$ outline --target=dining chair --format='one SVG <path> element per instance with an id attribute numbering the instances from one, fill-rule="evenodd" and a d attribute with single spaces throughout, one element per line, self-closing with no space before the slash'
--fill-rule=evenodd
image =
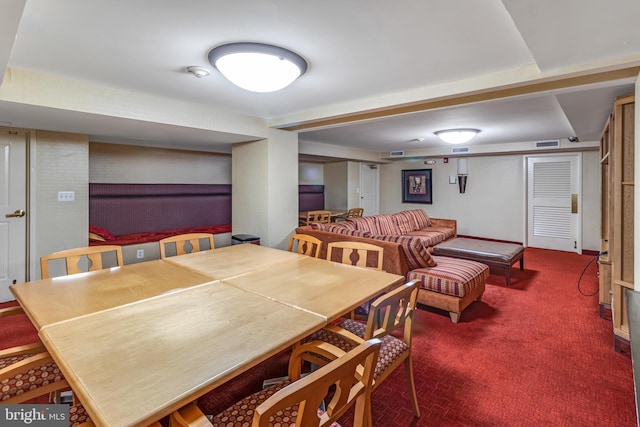
<path id="1" fill-rule="evenodd" d="M 315 210 L 313 211 L 308 211 L 307 214 L 306 219 L 300 219 L 300 225 L 309 225 L 313 223 L 331 223 L 331 212 L 327 210 Z"/>
<path id="2" fill-rule="evenodd" d="M 289 380 L 277 385 L 272 386 L 246 397 L 219 414 L 209 418 L 201 412 L 195 403 L 190 404 L 171 414 L 169 427 L 191 427 L 209 425 L 248 425 L 253 419 L 252 427 L 265 427 L 274 425 L 274 417 L 277 417 L 277 425 L 306 427 L 313 426 L 331 426 L 355 404 L 353 426 L 371 426 L 371 396 L 373 373 L 382 341 L 374 338 L 363 342 L 347 353 L 320 341 L 306 343 L 293 347 L 289 365 Z M 339 357 L 329 363 L 301 378 L 301 371 L 304 361 L 319 354 L 329 358 L 341 352 Z M 324 406 L 325 399 L 330 401 Z M 326 406 L 326 411 L 319 410 Z"/>
<path id="3" fill-rule="evenodd" d="M 180 255 L 202 251 L 215 249 L 214 238 L 213 234 L 207 233 L 190 233 L 188 234 L 184 234 L 168 237 L 159 241 L 160 247 L 160 257 L 165 259 L 168 255 L 166 249 L 168 244 L 172 244 L 175 245 L 175 255 Z M 206 246 L 201 245 L 201 240 L 207 240 L 209 246 L 207 250 Z"/>
<path id="4" fill-rule="evenodd" d="M 328 244 L 327 253 L 327 260 L 340 262 L 340 263 L 382 270 L 384 250 L 382 247 L 373 244 L 351 241 L 339 241 Z M 373 265 L 368 261 L 370 258 L 376 262 Z"/>
<path id="5" fill-rule="evenodd" d="M 382 343 L 374 375 L 373 391 L 400 365 L 404 365 L 405 375 L 414 416 L 419 418 L 420 414 L 415 388 L 412 357 L 412 330 L 415 310 L 419 288 L 419 281 L 413 280 L 377 298 L 371 305 L 366 324 L 350 319 L 346 319 L 337 324 L 329 325 L 319 331 L 312 334 L 307 340 L 320 340 L 331 344 L 346 352 L 350 351 L 363 342 L 372 338 L 379 338 Z M 327 360 L 323 355 L 309 361 L 318 365 L 326 364 Z M 334 357 L 341 357 L 339 351 Z"/>
<path id="6" fill-rule="evenodd" d="M 322 242 L 321 240 L 312 236 L 307 235 L 303 234 L 292 234 L 290 238 L 288 249 L 288 251 L 306 255 L 318 258 L 320 253 Z"/>
<path id="7" fill-rule="evenodd" d="M 360 217 L 364 216 L 363 215 L 364 208 L 350 208 L 343 214 L 336 217 L 335 222 L 344 221 L 350 218 Z"/>
<path id="8" fill-rule="evenodd" d="M 93 246 L 76 248 L 59 251 L 51 254 L 45 255 L 40 258 L 41 270 L 42 279 L 50 278 L 50 273 L 49 262 L 64 259 L 66 268 L 66 275 L 103 269 L 105 265 L 103 261 L 103 255 L 110 253 L 115 253 L 115 266 L 120 266 L 124 265 L 122 250 L 120 246 L 112 245 L 106 245 L 102 246 Z M 86 262 L 85 266 L 82 265 Z"/>
<path id="9" fill-rule="evenodd" d="M 51 402 L 57 401 L 61 390 L 69 389 L 69 385 L 42 343 L 37 342 L 0 350 L 0 402 L 8 404 L 13 403 L 22 403 L 33 398 L 48 394 Z M 18 306 L 0 309 L 0 318 L 15 315 L 23 314 L 23 308 Z"/>

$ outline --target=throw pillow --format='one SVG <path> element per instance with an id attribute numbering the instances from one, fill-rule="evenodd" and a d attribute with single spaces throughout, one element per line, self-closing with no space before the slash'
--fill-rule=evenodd
<path id="1" fill-rule="evenodd" d="M 409 236 L 395 235 L 375 235 L 371 237 L 378 240 L 394 242 L 400 244 L 403 248 L 409 269 L 412 270 L 419 268 L 434 267 L 437 265 L 436 261 L 432 258 L 429 250 L 419 238 Z"/>

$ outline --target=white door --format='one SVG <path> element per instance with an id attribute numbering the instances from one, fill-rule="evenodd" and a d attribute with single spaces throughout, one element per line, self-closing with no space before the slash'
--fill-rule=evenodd
<path id="1" fill-rule="evenodd" d="M 27 221 L 26 210 L 26 176 L 27 172 L 26 153 L 26 138 L 25 133 L 0 131 L 0 148 L 2 155 L 0 162 L 0 302 L 15 300 L 8 287 L 11 283 L 20 283 L 26 281 L 27 259 L 26 251 L 27 247 L 26 240 Z"/>
<path id="2" fill-rule="evenodd" d="M 529 157 L 527 165 L 528 207 L 528 246 L 581 253 L 582 252 L 580 231 L 581 217 L 581 195 L 580 191 L 581 169 L 580 154 L 574 155 L 561 155 L 534 157 Z"/>
<path id="3" fill-rule="evenodd" d="M 378 165 L 361 163 L 360 182 L 360 207 L 364 209 L 364 215 L 369 216 L 379 214 L 379 172 Z"/>

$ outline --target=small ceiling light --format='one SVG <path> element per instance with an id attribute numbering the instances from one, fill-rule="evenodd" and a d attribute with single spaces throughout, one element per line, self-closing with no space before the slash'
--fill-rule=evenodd
<path id="1" fill-rule="evenodd" d="M 195 76 L 195 77 L 200 78 L 208 76 L 210 74 L 208 70 L 206 68 L 197 66 L 189 66 L 188 68 L 187 66 L 187 71 Z"/>
<path id="2" fill-rule="evenodd" d="M 441 130 L 434 133 L 443 141 L 450 144 L 460 144 L 465 143 L 469 141 L 479 133 L 480 131 L 476 129 L 453 129 L 449 130 Z"/>
<path id="3" fill-rule="evenodd" d="M 211 50 L 208 55 L 210 63 L 224 75 L 232 83 L 244 89 L 255 92 L 272 92 L 285 88 L 306 72 L 307 63 L 300 55 L 280 47 L 258 43 L 242 42 L 222 45 Z"/>

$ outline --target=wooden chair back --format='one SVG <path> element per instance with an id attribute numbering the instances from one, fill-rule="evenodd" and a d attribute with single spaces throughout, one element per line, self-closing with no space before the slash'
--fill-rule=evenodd
<path id="1" fill-rule="evenodd" d="M 359 242 L 343 241 L 328 243 L 327 256 L 327 260 L 340 262 L 340 263 L 382 270 L 384 249 L 373 244 Z M 372 253 L 377 261 L 374 266 L 368 265 L 367 261 L 370 256 Z"/>
<path id="2" fill-rule="evenodd" d="M 160 258 L 167 258 L 167 245 L 174 244 L 176 251 L 176 255 L 181 255 L 189 253 L 198 252 L 204 250 L 210 250 L 215 249 L 214 238 L 213 234 L 207 233 L 191 233 L 187 234 L 183 234 L 169 237 L 159 241 L 160 247 Z M 202 239 L 208 241 L 209 249 L 200 244 Z"/>
<path id="3" fill-rule="evenodd" d="M 317 210 L 313 211 L 308 211 L 305 223 L 306 226 L 312 223 L 327 223 L 331 222 L 331 212 L 327 210 Z"/>
<path id="4" fill-rule="evenodd" d="M 379 337 L 393 333 L 402 329 L 403 339 L 407 345 L 411 346 L 412 329 L 420 282 L 417 280 L 413 280 L 381 296 L 371 303 L 364 339 L 366 340 L 375 337 Z"/>
<path id="5" fill-rule="evenodd" d="M 328 427 L 355 405 L 353 426 L 371 426 L 371 393 L 374 371 L 381 344 L 380 339 L 372 339 L 365 342 L 306 376 L 302 379 L 300 373 L 306 353 L 325 355 L 330 357 L 334 354 L 324 350 L 326 343 L 315 341 L 294 347 L 289 364 L 289 378 L 292 383 L 276 392 L 255 408 L 252 426 L 257 427 L 273 426 L 271 418 L 278 413 L 292 407 L 297 406 L 297 417 L 294 425 L 300 427 L 317 426 Z M 170 427 L 196 427 L 212 425 L 193 402 L 170 415 Z M 324 413 L 320 414 L 318 410 L 327 397 L 331 396 Z M 240 420 L 229 420 L 229 425 L 235 425 Z M 245 415 L 243 422 L 248 422 Z"/>
<path id="6" fill-rule="evenodd" d="M 307 235 L 303 234 L 293 234 L 290 238 L 288 249 L 288 251 L 306 255 L 318 258 L 320 253 L 322 242 L 321 240 L 312 236 Z"/>
<path id="7" fill-rule="evenodd" d="M 346 218 L 358 217 L 362 217 L 364 209 L 362 208 L 351 208 L 347 211 Z"/>
<path id="8" fill-rule="evenodd" d="M 49 262 L 53 260 L 64 259 L 66 268 L 66 275 L 79 273 L 89 271 L 99 270 L 105 268 L 103 262 L 103 257 L 104 253 L 115 252 L 116 266 L 120 266 L 124 265 L 122 250 L 120 246 L 112 245 L 105 245 L 101 246 L 93 246 L 69 249 L 60 251 L 40 257 L 41 271 L 41 275 L 43 279 L 50 278 L 49 267 Z M 87 261 L 86 269 L 81 268 L 81 262 Z"/>

